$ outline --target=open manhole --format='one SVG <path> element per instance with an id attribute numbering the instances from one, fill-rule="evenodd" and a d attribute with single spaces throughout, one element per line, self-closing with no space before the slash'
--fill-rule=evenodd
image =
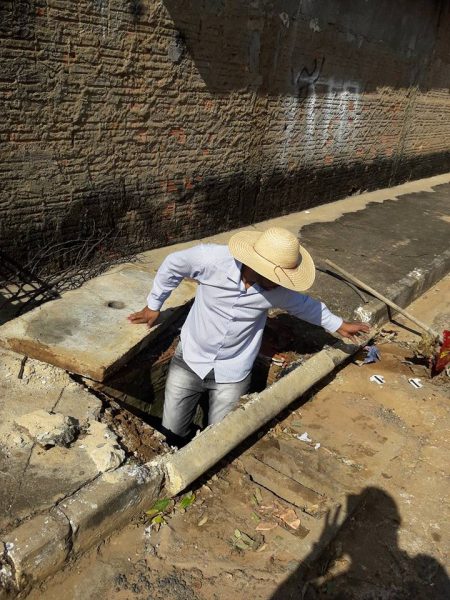
<path id="1" fill-rule="evenodd" d="M 165 385 L 171 360 L 179 340 L 179 334 L 188 310 L 163 332 L 147 347 L 142 350 L 124 366 L 101 383 L 90 380 L 84 380 L 89 387 L 112 400 L 111 407 L 108 411 L 108 424 L 114 429 L 119 426 L 118 432 L 122 442 L 137 458 L 149 459 L 142 445 L 137 449 L 138 440 L 145 442 L 142 436 L 143 428 L 150 427 L 158 432 L 162 433 L 161 422 L 163 409 Z M 250 392 L 259 392 L 279 379 L 306 360 L 312 354 L 333 343 L 335 339 L 321 328 L 308 324 L 279 311 L 275 311 L 267 321 L 260 352 L 254 365 Z M 203 428 L 207 421 L 208 399 L 206 395 L 201 401 L 194 422 L 194 428 Z"/>

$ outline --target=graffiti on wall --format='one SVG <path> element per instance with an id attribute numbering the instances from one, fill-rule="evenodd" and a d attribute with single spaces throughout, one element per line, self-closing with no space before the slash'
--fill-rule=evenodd
<path id="1" fill-rule="evenodd" d="M 340 81 L 333 78 L 322 76 L 320 72 L 323 65 L 323 61 L 314 61 L 314 68 L 309 70 L 303 68 L 297 80 L 300 90 L 298 95 L 286 96 L 280 99 L 284 120 L 283 131 L 275 162 L 278 167 L 286 168 L 291 161 L 296 162 L 296 155 L 306 163 L 318 158 L 332 160 L 329 156 L 340 157 L 350 150 L 350 144 L 356 136 L 361 113 L 360 102 L 360 84 L 355 81 Z M 306 146 L 309 152 L 302 152 Z"/>

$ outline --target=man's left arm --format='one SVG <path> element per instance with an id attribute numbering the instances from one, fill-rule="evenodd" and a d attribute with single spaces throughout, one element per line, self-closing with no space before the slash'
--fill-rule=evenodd
<path id="1" fill-rule="evenodd" d="M 370 331 L 369 325 L 361 322 L 351 322 L 345 321 L 340 317 L 332 313 L 323 302 L 312 298 L 310 296 L 289 290 L 286 290 L 280 308 L 283 308 L 291 314 L 308 322 L 322 327 L 331 333 L 337 333 L 346 338 L 356 341 L 355 336 L 361 333 L 366 333 Z"/>

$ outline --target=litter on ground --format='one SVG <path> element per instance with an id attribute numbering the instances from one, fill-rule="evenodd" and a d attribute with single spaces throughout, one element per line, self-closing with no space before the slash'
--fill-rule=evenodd
<path id="1" fill-rule="evenodd" d="M 423 387 L 423 384 L 421 383 L 421 379 L 417 378 L 409 378 L 408 380 L 411 385 L 415 388 L 418 389 Z"/>
<path id="2" fill-rule="evenodd" d="M 369 346 L 365 346 L 364 350 L 368 352 L 362 364 L 366 364 L 375 362 L 381 359 L 381 356 L 378 349 L 376 345 L 373 345 Z"/>

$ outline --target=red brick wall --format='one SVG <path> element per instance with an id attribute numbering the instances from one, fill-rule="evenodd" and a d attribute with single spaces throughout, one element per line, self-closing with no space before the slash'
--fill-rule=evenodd
<path id="1" fill-rule="evenodd" d="M 0 247 L 22 258 L 39 250 L 44 244 L 88 235 L 94 227 L 100 233 L 117 232 L 119 242 L 131 248 L 148 248 L 193 238 L 405 180 L 450 170 L 450 15 L 448 3 L 428 0 L 379 1 L 291 0 L 272 2 L 260 0 L 79 0 L 2 0 L 0 7 Z"/>

